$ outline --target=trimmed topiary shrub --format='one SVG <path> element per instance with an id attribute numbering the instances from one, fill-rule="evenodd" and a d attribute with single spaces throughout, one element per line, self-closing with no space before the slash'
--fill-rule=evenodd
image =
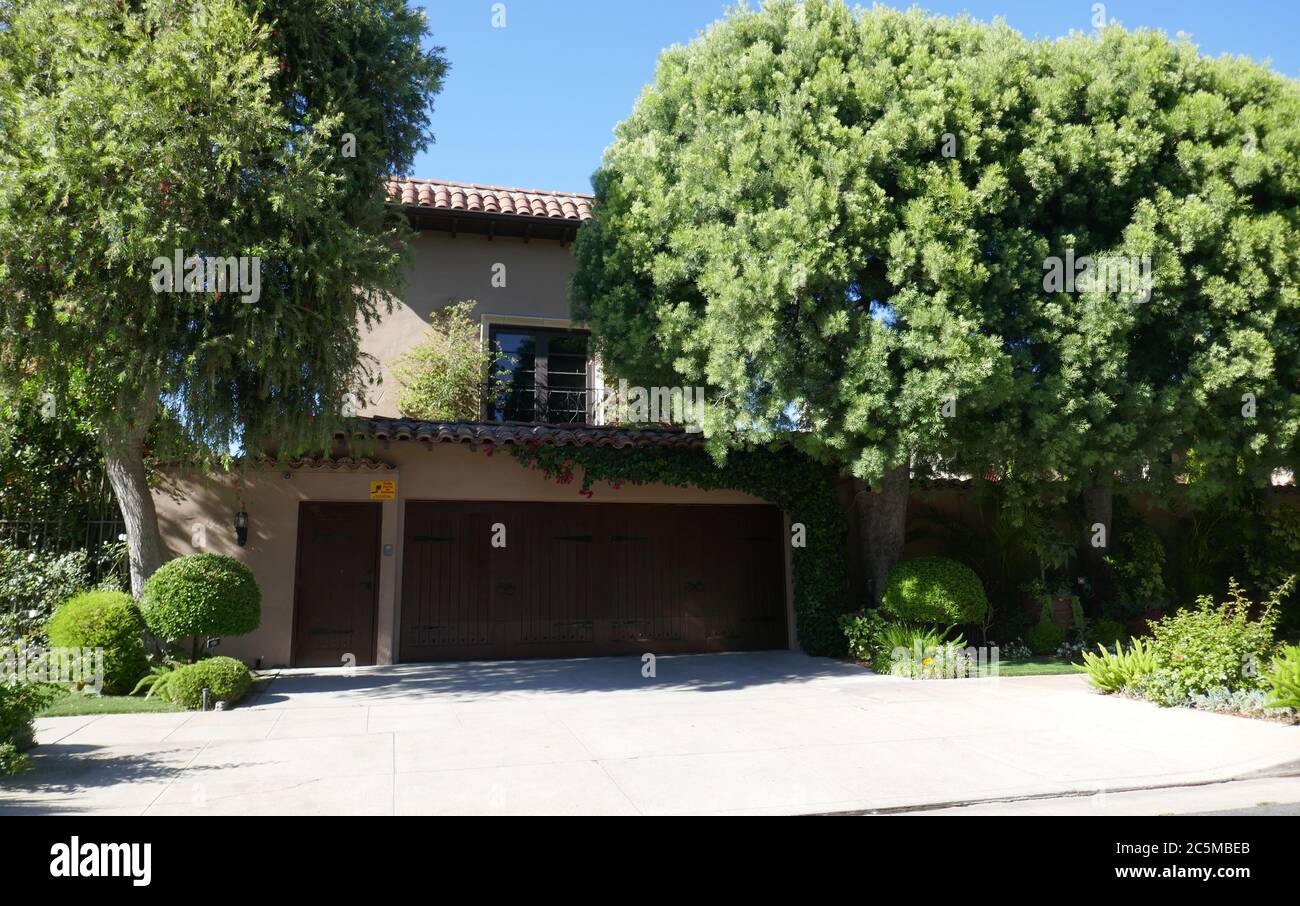
<path id="1" fill-rule="evenodd" d="M 949 626 L 977 623 L 983 619 L 988 609 L 988 602 L 978 576 L 969 567 L 944 557 L 931 556 L 915 558 L 901 563 L 890 573 L 883 592 L 881 608 L 902 620 Z"/>
<path id="2" fill-rule="evenodd" d="M 1045 655 L 1054 654 L 1065 640 L 1065 630 L 1056 623 L 1050 620 L 1040 620 L 1040 622 L 1025 635 L 1025 642 L 1034 655 Z"/>
<path id="3" fill-rule="evenodd" d="M 48 634 L 51 645 L 56 647 L 104 649 L 104 674 L 102 691 L 109 694 L 127 694 L 148 669 L 147 656 L 141 636 L 144 626 L 139 609 L 130 595 L 120 592 L 102 591 L 79 594 L 67 600 L 55 612 L 48 625 Z"/>
<path id="4" fill-rule="evenodd" d="M 177 705 L 189 709 L 198 709 L 202 704 L 202 689 L 208 688 L 211 702 L 222 701 L 233 704 L 243 698 L 251 687 L 251 675 L 249 670 L 242 662 L 229 657 L 217 656 L 186 665 L 173 672 L 167 682 L 164 694 Z"/>
<path id="5" fill-rule="evenodd" d="M 147 581 L 140 604 L 145 623 L 154 634 L 168 641 L 195 638 L 206 636 L 242 635 L 252 631 L 260 625 L 261 605 L 260 590 L 250 570 L 234 558 L 212 554 L 198 554 L 173 560 L 160 567 Z"/>

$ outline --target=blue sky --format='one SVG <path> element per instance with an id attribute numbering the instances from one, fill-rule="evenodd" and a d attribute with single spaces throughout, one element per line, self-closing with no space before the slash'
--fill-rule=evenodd
<path id="1" fill-rule="evenodd" d="M 643 85 L 652 80 L 656 58 L 661 48 L 689 41 L 733 4 L 728 0 L 504 0 L 505 27 L 492 26 L 494 0 L 431 0 L 425 3 L 435 43 L 445 47 L 452 69 L 433 114 L 434 143 L 418 157 L 410 175 L 529 188 L 586 191 L 615 125 L 628 114 Z M 1277 71 L 1300 78 L 1300 2 L 1293 0 L 1117 0 L 1105 4 L 1107 16 L 1131 28 L 1148 27 L 1189 34 L 1205 54 L 1232 53 L 1270 61 Z M 986 22 L 1000 16 L 1024 35 L 1050 37 L 1092 29 L 1092 0 L 932 0 L 917 5 L 940 14 L 968 14 Z"/>

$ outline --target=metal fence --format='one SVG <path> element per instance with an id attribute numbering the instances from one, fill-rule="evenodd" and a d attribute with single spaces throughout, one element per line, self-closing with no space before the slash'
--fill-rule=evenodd
<path id="1" fill-rule="evenodd" d="M 109 549 L 125 536 L 125 525 L 106 478 L 92 486 L 88 499 L 69 501 L 65 505 L 53 508 L 56 512 L 30 512 L 26 506 L 14 506 L 8 511 L 0 511 L 0 542 L 19 549 L 59 554 L 81 549 L 86 551 L 93 580 L 97 582 L 112 573 L 129 578 L 125 557 L 113 558 Z"/>

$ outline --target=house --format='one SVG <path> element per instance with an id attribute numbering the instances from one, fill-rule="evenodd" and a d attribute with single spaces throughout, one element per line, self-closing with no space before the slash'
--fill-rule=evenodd
<path id="1" fill-rule="evenodd" d="M 369 665 L 413 661 L 689 652 L 786 647 L 796 645 L 786 518 L 776 507 L 740 492 L 635 484 L 585 497 L 498 452 L 512 444 L 529 443 L 663 450 L 700 446 L 701 436 L 678 429 L 635 430 L 599 424 L 600 368 L 588 351 L 587 332 L 568 317 L 567 282 L 574 266 L 569 246 L 591 211 L 591 196 L 400 178 L 388 184 L 389 197 L 418 230 L 404 296 L 362 343 L 386 377 L 329 456 L 286 463 L 250 463 L 235 476 L 175 474 L 154 494 L 165 543 L 173 557 L 203 551 L 235 556 L 251 568 L 263 592 L 263 623 L 252 635 L 221 640 L 217 651 L 263 666 Z M 483 340 L 517 352 L 514 367 L 524 371 L 505 403 L 472 423 L 424 422 L 401 418 L 391 363 L 422 337 L 432 311 L 462 300 L 474 300 Z"/>

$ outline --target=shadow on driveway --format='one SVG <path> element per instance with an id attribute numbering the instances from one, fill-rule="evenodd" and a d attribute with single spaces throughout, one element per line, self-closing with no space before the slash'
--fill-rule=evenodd
<path id="1" fill-rule="evenodd" d="M 649 691 L 682 691 L 717 692 L 772 685 L 870 677 L 872 673 L 854 664 L 787 651 L 663 656 L 655 660 L 655 677 L 644 677 L 641 657 L 605 657 L 581 659 L 450 662 L 357 668 L 347 674 L 342 668 L 282 671 L 248 705 L 260 707 L 317 698 L 371 704 L 392 700 L 407 701 L 448 697 L 474 699 L 524 693 L 607 693 Z"/>

